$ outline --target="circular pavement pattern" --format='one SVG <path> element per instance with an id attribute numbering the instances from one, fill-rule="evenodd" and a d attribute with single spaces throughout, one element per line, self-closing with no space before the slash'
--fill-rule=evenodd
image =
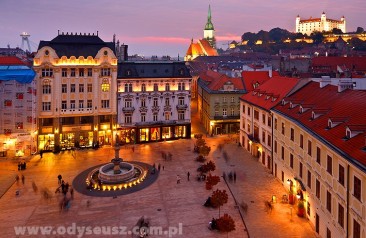
<path id="1" fill-rule="evenodd" d="M 75 177 L 72 183 L 73 188 L 78 192 L 85 195 L 89 196 L 100 197 L 112 197 L 124 195 L 139 191 L 149 186 L 156 181 L 160 172 L 156 169 L 154 174 L 151 173 L 153 167 L 150 165 L 142 162 L 132 161 L 123 161 L 125 162 L 129 162 L 137 164 L 144 168 L 148 169 L 148 174 L 144 180 L 139 184 L 127 189 L 112 191 L 91 190 L 87 189 L 86 180 L 89 173 L 94 169 L 101 166 L 106 164 L 102 164 L 89 168 L 81 173 Z"/>

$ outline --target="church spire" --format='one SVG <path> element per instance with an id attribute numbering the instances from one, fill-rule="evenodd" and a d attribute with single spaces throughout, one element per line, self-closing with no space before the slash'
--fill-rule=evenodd
<path id="1" fill-rule="evenodd" d="M 213 48 L 216 48 L 216 44 L 215 33 L 214 27 L 211 18 L 212 18 L 211 13 L 211 8 L 209 4 L 208 13 L 207 22 L 204 29 L 204 39 L 206 39 L 210 44 Z"/>
<path id="2" fill-rule="evenodd" d="M 205 25 L 205 30 L 214 30 L 214 29 L 211 19 L 211 9 L 209 4 L 208 14 L 206 26 Z"/>

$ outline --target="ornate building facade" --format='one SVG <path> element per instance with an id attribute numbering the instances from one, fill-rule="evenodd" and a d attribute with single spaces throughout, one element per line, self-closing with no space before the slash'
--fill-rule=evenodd
<path id="1" fill-rule="evenodd" d="M 191 112 L 190 108 L 191 94 L 191 77 L 187 68 L 183 62 L 153 62 L 126 62 L 118 65 L 118 106 L 118 135 L 122 143 L 140 143 L 170 140 L 182 138 L 191 138 Z"/>
<path id="2" fill-rule="evenodd" d="M 34 59 L 34 70 L 36 71 L 38 111 L 38 150 L 51 150 L 66 149 L 74 147 L 90 147 L 97 144 L 111 144 L 113 139 L 113 132 L 116 127 L 116 104 L 117 78 L 117 59 L 115 53 L 115 44 L 111 42 L 105 42 L 96 35 L 86 34 L 61 33 L 50 41 L 41 41 L 36 55 Z"/>
<path id="3" fill-rule="evenodd" d="M 316 31 L 320 32 L 327 31 L 325 32 L 332 31 L 334 27 L 335 28 L 342 30 L 343 33 L 346 33 L 346 21 L 344 16 L 342 16 L 340 20 L 336 20 L 330 19 L 327 18 L 325 13 L 323 11 L 320 18 L 301 19 L 299 15 L 296 18 L 296 25 L 295 32 L 298 33 L 306 34 L 309 36 L 311 33 Z"/>

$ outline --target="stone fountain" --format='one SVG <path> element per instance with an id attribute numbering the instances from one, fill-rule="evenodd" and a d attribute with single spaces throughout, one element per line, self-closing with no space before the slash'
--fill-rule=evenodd
<path id="1" fill-rule="evenodd" d="M 115 155 L 111 162 L 101 166 L 101 167 L 92 171 L 88 176 L 87 183 L 88 187 L 100 190 L 107 191 L 119 189 L 125 189 L 136 185 L 141 182 L 145 179 L 149 170 L 139 165 L 135 162 L 124 162 L 122 158 L 119 157 L 119 152 L 121 148 L 119 141 L 118 136 L 116 136 L 116 142 L 114 146 Z"/>

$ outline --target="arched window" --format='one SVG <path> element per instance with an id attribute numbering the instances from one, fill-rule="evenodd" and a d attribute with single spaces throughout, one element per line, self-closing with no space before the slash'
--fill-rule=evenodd
<path id="1" fill-rule="evenodd" d="M 103 79 L 102 82 L 102 91 L 104 92 L 108 92 L 110 90 L 110 86 L 109 81 L 108 79 Z"/>
<path id="2" fill-rule="evenodd" d="M 51 94 L 51 81 L 49 79 L 45 79 L 44 81 L 43 79 L 42 92 L 44 94 Z"/>

